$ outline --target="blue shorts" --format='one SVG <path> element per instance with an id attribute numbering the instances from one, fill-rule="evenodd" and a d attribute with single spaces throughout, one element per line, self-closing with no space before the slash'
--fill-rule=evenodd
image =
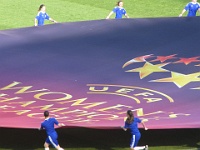
<path id="1" fill-rule="evenodd" d="M 139 141 L 141 137 L 141 134 L 139 133 L 137 134 L 132 135 L 130 143 L 130 148 L 133 148 L 137 146 Z"/>
<path id="2" fill-rule="evenodd" d="M 58 136 L 56 132 L 50 135 L 47 136 L 49 137 L 47 137 L 45 142 L 49 144 L 49 145 L 53 145 L 55 148 L 59 145 L 57 140 Z"/>

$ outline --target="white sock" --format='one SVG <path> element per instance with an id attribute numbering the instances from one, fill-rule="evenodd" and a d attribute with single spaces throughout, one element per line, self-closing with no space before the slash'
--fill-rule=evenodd
<path id="1" fill-rule="evenodd" d="M 61 150 L 65 150 L 62 148 L 58 149 Z"/>
<path id="2" fill-rule="evenodd" d="M 144 150 L 145 148 L 145 146 L 138 146 L 133 148 L 135 149 L 133 150 Z"/>
<path id="3" fill-rule="evenodd" d="M 45 150 L 49 150 L 49 148 L 45 148 Z"/>

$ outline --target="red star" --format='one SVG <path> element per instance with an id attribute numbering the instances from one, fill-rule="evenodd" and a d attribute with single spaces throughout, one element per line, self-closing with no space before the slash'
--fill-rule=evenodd
<path id="1" fill-rule="evenodd" d="M 130 60 L 123 65 L 122 68 L 124 68 L 129 65 L 133 63 L 142 62 L 146 62 L 146 59 L 152 57 L 153 57 L 151 53 L 150 55 L 146 55 L 138 57 L 135 58 Z"/>
<path id="2" fill-rule="evenodd" d="M 178 54 L 172 54 L 174 55 L 164 56 L 157 56 L 157 58 L 156 59 L 151 61 L 151 62 L 160 61 L 161 62 L 165 62 L 167 60 L 177 58 L 173 56 L 176 56 Z"/>
<path id="3" fill-rule="evenodd" d="M 200 57 L 199 55 L 198 57 L 184 58 L 180 58 L 180 60 L 176 62 L 173 63 L 185 63 L 183 64 L 187 65 L 193 62 L 200 62 L 200 60 L 197 59 Z"/>

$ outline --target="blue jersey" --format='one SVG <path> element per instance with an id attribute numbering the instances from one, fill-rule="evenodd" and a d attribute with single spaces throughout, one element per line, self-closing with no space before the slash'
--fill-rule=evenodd
<path id="1" fill-rule="evenodd" d="M 47 13 L 40 12 L 39 11 L 36 17 L 36 18 L 38 21 L 38 26 L 40 26 L 44 25 L 45 18 L 47 20 L 49 20 L 50 17 L 49 16 Z"/>
<path id="2" fill-rule="evenodd" d="M 115 18 L 117 19 L 121 19 L 123 16 L 124 15 L 126 14 L 126 10 L 124 8 L 116 7 L 113 9 L 114 14 L 115 12 L 116 14 Z"/>
<path id="3" fill-rule="evenodd" d="M 192 2 L 188 3 L 185 7 L 185 10 L 188 11 L 188 15 L 187 16 L 189 17 L 196 16 L 196 13 L 199 8 L 200 8 L 200 4 L 198 3 L 193 3 Z"/>
<path id="4" fill-rule="evenodd" d="M 49 118 L 45 119 L 45 121 L 41 123 L 41 128 L 46 130 L 47 135 L 50 136 L 56 133 L 57 134 L 54 127 L 55 123 L 57 126 L 59 124 L 57 120 L 54 118 Z"/>
<path id="5" fill-rule="evenodd" d="M 135 134 L 133 135 L 137 134 L 140 134 L 140 132 L 138 128 L 138 123 L 141 123 L 141 120 L 138 118 L 134 118 L 134 121 L 130 124 L 126 122 L 125 121 L 125 125 L 124 128 L 129 129 L 130 129 L 131 134 Z"/>

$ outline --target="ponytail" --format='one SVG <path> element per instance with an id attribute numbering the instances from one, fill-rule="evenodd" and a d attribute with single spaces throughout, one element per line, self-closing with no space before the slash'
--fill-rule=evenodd
<path id="1" fill-rule="evenodd" d="M 127 123 L 130 124 L 134 121 L 134 116 L 132 111 L 130 110 L 128 110 L 127 113 L 128 116 L 126 120 Z"/>
<path id="2" fill-rule="evenodd" d="M 46 5 L 42 4 L 39 6 L 39 7 L 38 11 L 42 11 L 40 10 Z"/>

